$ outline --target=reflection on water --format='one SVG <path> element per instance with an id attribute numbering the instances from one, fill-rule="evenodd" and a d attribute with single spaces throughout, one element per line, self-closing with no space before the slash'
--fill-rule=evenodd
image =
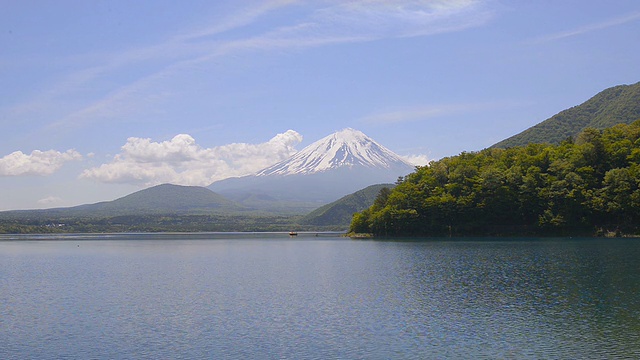
<path id="1" fill-rule="evenodd" d="M 640 357 L 640 279 L 636 274 L 640 266 L 640 241 L 634 240 L 441 241 L 401 242 L 352 241 L 335 237 L 308 235 L 293 240 L 279 234 L 127 235 L 112 237 L 0 241 L 0 354 L 0 358 L 376 358 L 581 358 Z"/>
<path id="2" fill-rule="evenodd" d="M 484 355 L 491 357 L 497 354 L 537 357 L 557 357 L 633 355 L 638 356 L 640 347 L 640 284 L 634 270 L 639 264 L 640 246 L 634 242 L 617 242 L 613 244 L 590 240 L 570 243 L 548 242 L 529 242 L 469 243 L 463 244 L 429 243 L 429 251 L 406 251 L 410 267 L 403 267 L 408 273 L 402 277 L 409 280 L 403 288 L 412 291 L 406 298 L 417 301 L 416 307 L 431 320 L 425 324 L 444 341 L 453 340 L 463 355 L 466 348 L 485 349 Z"/>

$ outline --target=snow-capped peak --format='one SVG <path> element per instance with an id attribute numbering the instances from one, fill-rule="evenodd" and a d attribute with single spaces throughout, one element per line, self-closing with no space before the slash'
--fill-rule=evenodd
<path id="1" fill-rule="evenodd" d="M 403 160 L 399 156 L 376 142 L 358 130 L 347 128 L 316 141 L 288 159 L 262 170 L 256 174 L 257 176 L 278 175 L 311 174 L 344 167 L 360 167 L 389 169 L 397 167 L 407 167 L 411 170 L 412 166 Z"/>

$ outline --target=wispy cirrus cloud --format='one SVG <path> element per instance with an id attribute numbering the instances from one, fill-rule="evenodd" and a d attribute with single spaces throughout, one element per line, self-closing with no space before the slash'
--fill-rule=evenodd
<path id="1" fill-rule="evenodd" d="M 424 106 L 411 108 L 407 108 L 391 111 L 373 114 L 368 115 L 360 119 L 361 122 L 369 124 L 389 124 L 406 122 L 411 121 L 422 120 L 436 117 L 454 113 L 459 110 L 455 106 L 449 105 L 443 106 Z"/>
<path id="2" fill-rule="evenodd" d="M 17 107 L 21 109 L 38 109 L 41 104 L 50 102 L 57 97 L 71 95 L 101 79 L 112 76 L 124 71 L 138 74 L 127 82 L 118 84 L 110 89 L 105 89 L 96 97 L 62 113 L 47 128 L 55 128 L 80 126 L 105 119 L 122 117 L 144 107 L 150 107 L 171 94 L 167 80 L 227 56 L 247 51 L 256 52 L 326 46 L 333 44 L 372 41 L 380 39 L 425 36 L 441 33 L 458 31 L 482 25 L 494 16 L 487 0 L 445 0 L 381 1 L 377 0 L 309 2 L 280 0 L 267 2 L 258 2 L 220 20 L 210 27 L 197 28 L 174 35 L 163 42 L 104 56 L 104 61 L 71 74 L 66 79 L 45 92 L 41 98 Z M 276 23 L 262 20 L 278 14 L 278 10 L 295 8 L 297 17 L 291 18 L 290 23 Z M 228 32 L 241 28 L 249 28 L 239 37 L 235 32 L 233 36 L 227 36 Z M 145 64 L 153 64 L 154 71 L 138 70 Z M 258 23 L 263 25 L 254 28 L 249 26 Z"/>
<path id="3" fill-rule="evenodd" d="M 640 12 L 633 12 L 622 16 L 591 24 L 561 32 L 547 35 L 532 40 L 532 43 L 542 43 L 554 41 L 576 36 L 621 25 L 631 22 L 640 20 Z"/>
<path id="4" fill-rule="evenodd" d="M 499 108 L 508 108 L 520 106 L 523 103 L 512 103 L 489 102 L 485 103 L 469 103 L 451 104 L 429 105 L 422 105 L 400 108 L 388 111 L 379 112 L 367 115 L 358 120 L 362 123 L 373 125 L 383 125 L 416 121 L 421 121 L 436 118 L 474 112 Z"/>
<path id="5" fill-rule="evenodd" d="M 22 117 L 41 112 L 50 112 L 63 98 L 75 96 L 101 79 L 112 76 L 121 71 L 135 71 L 135 67 L 153 63 L 161 70 L 150 73 L 146 71 L 139 72 L 136 79 L 103 92 L 102 97 L 71 109 L 47 126 L 47 129 L 68 126 L 81 125 L 82 122 L 92 122 L 110 115 L 125 113 L 141 100 L 139 96 L 160 99 L 157 95 L 142 94 L 142 89 L 147 89 L 161 78 L 178 69 L 175 65 L 200 57 L 210 52 L 210 46 L 204 46 L 195 40 L 202 38 L 214 39 L 215 36 L 250 24 L 259 18 L 281 7 L 288 6 L 296 2 L 295 0 L 273 0 L 260 2 L 253 6 L 244 7 L 222 19 L 212 26 L 192 29 L 168 38 L 163 42 L 124 49 L 118 52 L 95 54 L 76 54 L 76 58 L 85 59 L 85 65 L 76 65 L 77 70 L 68 74 L 25 102 L 16 104 L 8 109 L 6 118 Z M 76 63 L 83 60 L 74 59 L 70 61 Z"/>
<path id="6" fill-rule="evenodd" d="M 486 1 L 470 0 L 450 0 L 378 1 L 350 1 L 328 2 L 329 6 L 308 8 L 307 15 L 293 24 L 282 26 L 252 38 L 247 44 L 253 43 L 264 49 L 270 47 L 295 47 L 318 46 L 334 43 L 371 41 L 381 39 L 424 36 L 447 32 L 459 31 L 484 24 L 493 17 L 493 12 L 487 8 Z"/>
<path id="7" fill-rule="evenodd" d="M 130 137 L 121 149 L 121 153 L 117 154 L 110 162 L 84 171 L 79 177 L 107 183 L 124 183 L 149 186 L 164 183 L 205 186 L 215 181 L 229 177 L 247 175 L 285 159 L 297 152 L 294 146 L 302 142 L 302 135 L 291 129 L 275 136 L 267 142 L 258 144 L 236 143 L 210 148 L 204 148 L 197 144 L 194 138 L 187 134 L 180 134 L 167 141 L 157 142 L 147 138 Z"/>
<path id="8" fill-rule="evenodd" d="M 296 4 L 300 2 L 299 0 L 272 0 L 268 1 L 258 2 L 254 7 L 246 7 L 239 11 L 234 13 L 211 26 L 198 28 L 190 31 L 186 31 L 173 37 L 169 42 L 179 43 L 187 41 L 196 40 L 213 36 L 238 28 L 251 24 L 261 17 L 280 8 Z"/>

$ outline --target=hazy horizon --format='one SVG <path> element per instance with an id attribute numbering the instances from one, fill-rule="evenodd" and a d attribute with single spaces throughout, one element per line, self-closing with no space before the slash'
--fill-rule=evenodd
<path id="1" fill-rule="evenodd" d="M 634 45 L 640 38 L 640 2 L 628 1 L 567 3 L 513 2 L 494 0 L 422 1 L 341 1 L 309 2 L 278 0 L 274 1 L 159 3 L 150 1 L 89 3 L 65 1 L 37 3 L 9 2 L 0 5 L 1 76 L 4 91 L 0 101 L 0 210 L 63 207 L 114 199 L 156 184 L 205 185 L 226 177 L 250 174 L 286 158 L 318 139 L 345 128 L 356 128 L 402 157 L 422 162 L 485 148 L 584 101 L 610 86 L 640 82 L 640 49 Z"/>

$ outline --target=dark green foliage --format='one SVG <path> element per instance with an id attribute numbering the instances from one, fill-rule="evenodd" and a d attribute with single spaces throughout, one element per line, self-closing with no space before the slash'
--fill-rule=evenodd
<path id="1" fill-rule="evenodd" d="M 492 146 L 499 148 L 506 148 L 514 146 L 522 146 L 532 143 L 544 143 L 557 144 L 568 138 L 574 138 L 586 128 L 603 129 L 622 123 L 629 124 L 640 118 L 640 82 L 632 85 L 621 85 L 604 90 L 582 104 L 563 111 L 548 119 L 520 133 L 498 143 Z"/>
<path id="2" fill-rule="evenodd" d="M 379 185 L 373 185 L 349 195 L 345 196 L 338 200 L 329 204 L 323 206 L 311 212 L 300 220 L 300 224 L 328 226 L 340 226 L 344 228 L 348 227 L 352 219 L 353 214 L 367 208 L 373 204 L 379 192 L 384 190 L 388 191 L 396 185 L 390 184 L 381 184 Z"/>
<path id="3" fill-rule="evenodd" d="M 640 233 L 640 120 L 630 125 L 622 124 L 603 130 L 586 129 L 573 141 L 564 141 L 557 145 L 530 144 L 526 146 L 503 149 L 492 148 L 475 153 L 465 153 L 433 162 L 428 167 L 419 167 L 414 173 L 410 174 L 388 194 L 380 196 L 370 208 L 354 215 L 351 227 L 352 232 L 382 235 L 420 235 L 424 236 L 467 235 L 582 235 L 608 232 L 632 234 Z"/>

